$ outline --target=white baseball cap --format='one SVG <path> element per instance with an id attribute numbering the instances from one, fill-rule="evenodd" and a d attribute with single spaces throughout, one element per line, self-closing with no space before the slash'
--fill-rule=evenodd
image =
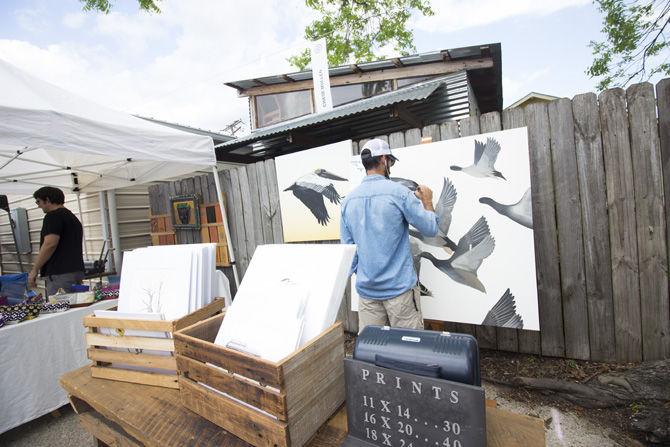
<path id="1" fill-rule="evenodd" d="M 389 146 L 387 142 L 381 139 L 371 139 L 361 148 L 361 152 L 366 149 L 370 150 L 371 157 L 375 157 L 383 155 L 387 155 L 391 157 L 394 161 L 398 161 L 397 157 L 393 155 Z"/>

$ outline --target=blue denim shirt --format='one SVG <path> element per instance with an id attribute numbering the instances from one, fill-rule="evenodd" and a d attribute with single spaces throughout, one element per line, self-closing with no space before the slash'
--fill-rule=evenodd
<path id="1" fill-rule="evenodd" d="M 352 272 L 357 274 L 356 289 L 361 297 L 382 300 L 398 296 L 416 285 L 417 278 L 413 265 L 409 242 L 408 223 L 427 236 L 434 236 L 439 229 L 435 212 L 425 210 L 419 199 L 407 188 L 380 175 L 368 175 L 363 179 L 362 183 L 347 196 L 341 206 L 341 242 L 347 244 L 357 244 L 357 252 L 351 268 Z"/>

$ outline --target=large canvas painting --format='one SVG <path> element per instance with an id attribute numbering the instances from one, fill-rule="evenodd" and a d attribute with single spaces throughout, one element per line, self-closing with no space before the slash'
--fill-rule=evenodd
<path id="1" fill-rule="evenodd" d="M 275 158 L 282 222 L 285 242 L 339 240 L 340 212 L 340 203 L 350 189 L 349 175 L 349 161 L 352 153 L 351 141 L 345 141 Z"/>
<path id="2" fill-rule="evenodd" d="M 522 128 L 397 149 L 392 152 L 400 159 L 391 170 L 391 178 L 413 190 L 418 182 L 433 189 L 435 209 L 440 221 L 440 229 L 436 237 L 425 237 L 410 227 L 412 252 L 423 292 L 421 302 L 424 318 L 503 327 L 539 330 L 528 145 L 526 128 Z M 349 174 L 352 184 L 358 184 L 363 175 L 359 157 L 351 157 Z"/>

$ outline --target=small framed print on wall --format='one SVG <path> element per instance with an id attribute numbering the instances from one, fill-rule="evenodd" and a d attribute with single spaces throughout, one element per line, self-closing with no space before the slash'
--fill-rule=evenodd
<path id="1" fill-rule="evenodd" d="M 173 223 L 173 227 L 179 229 L 200 229 L 200 216 L 199 197 L 196 195 L 182 195 L 178 196 L 170 197 L 171 208 Z"/>

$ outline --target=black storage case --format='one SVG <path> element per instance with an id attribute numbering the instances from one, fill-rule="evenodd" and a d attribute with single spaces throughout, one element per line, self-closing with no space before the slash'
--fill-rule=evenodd
<path id="1" fill-rule="evenodd" d="M 366 326 L 357 338 L 354 350 L 354 358 L 377 366 L 406 372 L 418 375 L 443 379 L 470 385 L 481 386 L 479 355 L 477 340 L 472 335 L 435 331 L 392 328 L 385 326 Z"/>

